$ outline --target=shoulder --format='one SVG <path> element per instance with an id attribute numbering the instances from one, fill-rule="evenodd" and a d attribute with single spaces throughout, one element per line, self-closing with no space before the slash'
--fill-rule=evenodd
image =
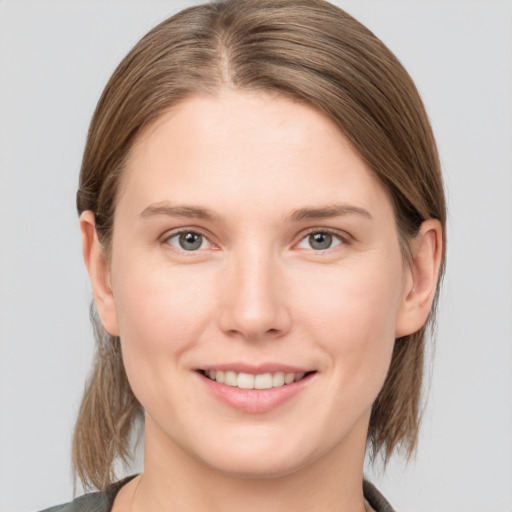
<path id="1" fill-rule="evenodd" d="M 363 482 L 363 488 L 364 496 L 367 501 L 373 509 L 377 512 L 394 512 L 394 510 L 387 500 L 384 497 L 375 486 L 365 479 Z"/>
<path id="2" fill-rule="evenodd" d="M 133 475 L 111 485 L 103 491 L 93 492 L 79 497 L 68 503 L 45 509 L 39 512 L 110 512 L 116 495 L 123 485 L 127 483 L 137 475 Z"/>
<path id="3" fill-rule="evenodd" d="M 105 492 L 95 492 L 97 493 L 92 493 L 81 496 L 69 503 L 49 508 L 40 512 L 108 512 L 111 507 L 111 501 Z"/>

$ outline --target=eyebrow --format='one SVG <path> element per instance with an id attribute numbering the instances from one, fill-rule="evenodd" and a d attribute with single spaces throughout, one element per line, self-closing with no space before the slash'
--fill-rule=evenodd
<path id="1" fill-rule="evenodd" d="M 293 211 L 290 216 L 291 220 L 296 221 L 322 219 L 348 215 L 359 215 L 372 221 L 373 218 L 369 211 L 363 208 L 344 204 L 340 204 L 319 208 L 302 208 Z"/>
<path id="2" fill-rule="evenodd" d="M 199 207 L 192 206 L 174 205 L 164 202 L 162 203 L 158 203 L 152 204 L 145 208 L 140 214 L 140 218 L 145 219 L 155 216 L 163 215 L 166 216 L 174 216 L 214 221 L 219 217 L 209 210 Z"/>
<path id="3" fill-rule="evenodd" d="M 150 204 L 138 215 L 143 219 L 161 215 L 166 216 L 174 216 L 212 221 L 219 220 L 219 216 L 205 208 L 188 205 L 173 205 L 166 202 Z M 285 217 L 285 221 L 289 219 L 294 222 L 298 222 L 308 220 L 322 219 L 348 215 L 358 215 L 371 220 L 373 218 L 369 211 L 359 207 L 343 204 L 316 208 L 301 208 L 293 211 L 289 216 Z"/>

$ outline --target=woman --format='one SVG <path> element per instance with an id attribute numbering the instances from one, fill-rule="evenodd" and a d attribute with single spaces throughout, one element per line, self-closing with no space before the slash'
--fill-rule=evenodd
<path id="1" fill-rule="evenodd" d="M 106 87 L 92 120 L 84 155 L 77 199 L 85 260 L 93 288 L 98 352 L 74 433 L 74 467 L 83 484 L 101 490 L 54 510 L 278 510 L 392 510 L 372 485 L 362 481 L 366 446 L 387 460 L 398 447 L 411 454 L 417 441 L 425 330 L 433 315 L 438 283 L 444 264 L 445 203 L 435 142 L 422 103 L 408 74 L 385 46 L 363 26 L 336 7 L 319 0 L 232 0 L 190 8 L 163 22 L 140 41 L 118 67 Z M 130 458 L 130 434 L 141 418 L 145 426 L 144 473 L 116 484 L 113 464 Z"/>

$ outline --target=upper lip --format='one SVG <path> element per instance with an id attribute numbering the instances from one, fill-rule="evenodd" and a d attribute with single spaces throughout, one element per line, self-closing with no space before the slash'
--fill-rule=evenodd
<path id="1" fill-rule="evenodd" d="M 279 363 L 265 363 L 254 365 L 255 364 L 239 363 L 232 362 L 234 363 L 224 363 L 201 366 L 198 370 L 207 371 L 233 371 L 239 373 L 245 373 L 257 375 L 258 374 L 282 372 L 287 373 L 305 373 L 313 371 L 313 369 L 304 367 Z"/>

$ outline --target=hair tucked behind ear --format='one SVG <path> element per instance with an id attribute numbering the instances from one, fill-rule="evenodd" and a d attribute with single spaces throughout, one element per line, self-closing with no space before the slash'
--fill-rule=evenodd
<path id="1" fill-rule="evenodd" d="M 446 216 L 443 186 L 437 149 L 428 118 L 414 83 L 396 58 L 375 35 L 344 11 L 322 0 L 228 0 L 189 8 L 166 20 L 149 32 L 122 61 L 107 84 L 92 119 L 83 158 L 77 201 L 79 214 L 88 209 L 94 213 L 97 233 L 107 255 L 110 247 L 117 193 L 124 163 L 137 136 L 156 119 L 182 100 L 194 94 L 215 94 L 223 87 L 254 91 L 270 91 L 310 105 L 329 117 L 334 122 L 388 193 L 393 204 L 398 231 L 404 252 L 425 219 L 438 219 L 445 233 Z M 118 457 L 126 461 L 130 454 L 128 442 L 131 427 L 140 412 L 140 407 L 130 388 L 123 367 L 119 340 L 106 334 L 96 318 L 94 318 L 98 347 L 93 371 L 88 382 L 76 427 L 73 452 L 75 472 L 87 484 L 102 488 L 113 480 L 113 463 Z M 397 447 L 403 446 L 410 455 L 415 447 L 419 429 L 425 334 L 425 329 L 396 341 L 389 372 L 383 388 L 374 405 L 370 421 L 369 438 L 374 454 L 382 452 L 386 460 Z"/>
<path id="2" fill-rule="evenodd" d="M 142 417 L 142 409 L 130 388 L 123 364 L 119 339 L 108 334 L 103 327 L 94 307 L 91 303 L 90 314 L 97 343 L 92 372 L 86 385 L 74 432 L 72 455 L 72 460 L 76 475 L 82 482 L 85 488 L 94 487 L 104 489 L 116 478 L 113 468 L 115 461 L 119 459 L 127 465 L 131 459 L 130 432 L 137 417 Z"/>

